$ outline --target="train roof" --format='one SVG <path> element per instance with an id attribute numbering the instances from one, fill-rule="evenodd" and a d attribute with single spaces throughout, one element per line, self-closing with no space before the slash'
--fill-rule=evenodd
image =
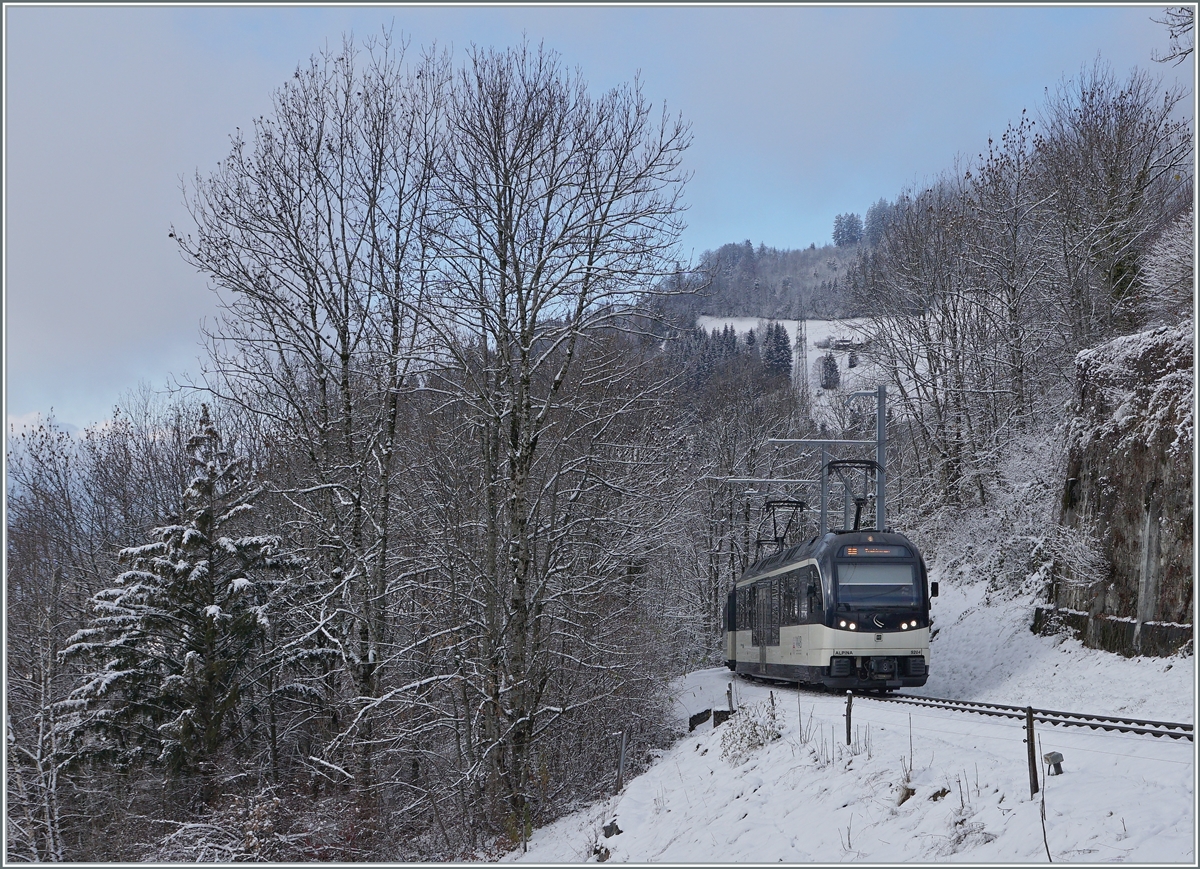
<path id="1" fill-rule="evenodd" d="M 879 531 L 873 530 L 849 530 L 830 531 L 823 536 L 815 536 L 809 540 L 789 547 L 757 561 L 748 566 L 737 582 L 762 574 L 770 572 L 793 561 L 799 561 L 816 556 L 819 550 L 835 543 L 854 542 L 860 541 L 901 544 L 907 546 L 916 554 L 916 548 L 904 535 L 893 531 Z"/>

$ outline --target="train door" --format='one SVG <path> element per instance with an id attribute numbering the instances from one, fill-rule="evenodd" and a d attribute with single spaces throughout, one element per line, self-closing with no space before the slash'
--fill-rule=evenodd
<path id="1" fill-rule="evenodd" d="M 768 588 L 769 608 L 767 645 L 778 646 L 780 641 L 781 605 L 782 577 L 777 577 L 770 580 Z"/>
<path id="2" fill-rule="evenodd" d="M 778 577 L 756 584 L 757 594 L 755 602 L 757 637 L 755 642 L 759 649 L 759 666 L 761 674 L 766 672 L 767 646 L 779 646 L 779 630 L 780 608 L 779 582 Z"/>
<path id="3" fill-rule="evenodd" d="M 758 624 L 763 625 L 758 632 L 758 671 L 766 676 L 767 668 L 767 644 L 770 640 L 770 584 L 765 582 L 758 589 Z"/>
<path id="4" fill-rule="evenodd" d="M 759 582 L 754 585 L 755 627 L 753 642 L 758 647 L 759 655 L 759 672 L 765 672 L 766 658 L 766 648 L 769 637 L 769 620 L 770 604 L 767 583 Z"/>
<path id="5" fill-rule="evenodd" d="M 759 589 L 757 585 L 750 585 L 747 591 L 747 602 L 746 613 L 748 617 L 751 634 L 751 645 L 756 647 L 762 645 L 761 629 L 764 624 L 760 617 L 758 602 L 759 596 Z"/>
<path id="6" fill-rule="evenodd" d="M 726 665 L 733 670 L 736 665 L 736 634 L 739 622 L 737 610 L 737 589 L 731 589 L 728 593 L 722 612 Z"/>

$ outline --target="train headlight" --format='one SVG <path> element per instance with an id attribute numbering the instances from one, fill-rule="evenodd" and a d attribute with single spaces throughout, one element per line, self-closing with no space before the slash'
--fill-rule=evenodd
<path id="1" fill-rule="evenodd" d="M 849 629 L 854 632 L 857 628 L 856 624 L 852 621 L 849 625 Z"/>
<path id="2" fill-rule="evenodd" d="M 909 626 L 910 625 L 906 622 L 902 622 L 900 626 L 902 630 L 907 630 Z"/>
<path id="3" fill-rule="evenodd" d="M 844 619 L 839 621 L 839 626 L 843 628 L 847 628 L 847 623 Z"/>

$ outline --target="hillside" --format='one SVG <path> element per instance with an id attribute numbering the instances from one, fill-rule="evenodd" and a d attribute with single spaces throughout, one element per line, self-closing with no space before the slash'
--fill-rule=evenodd
<path id="1" fill-rule="evenodd" d="M 831 319 L 851 316 L 855 313 L 845 292 L 845 272 L 858 255 L 859 245 L 840 247 L 832 245 L 785 250 L 754 245 L 748 239 L 740 244 L 727 244 L 714 251 L 705 251 L 698 265 L 683 278 L 699 292 L 694 296 L 679 296 L 671 299 L 671 309 L 683 321 L 701 315 L 785 319 L 800 316 Z"/>
<path id="2" fill-rule="evenodd" d="M 872 390 L 885 380 L 884 374 L 867 353 L 854 353 L 844 347 L 844 343 L 857 340 L 856 329 L 863 321 L 855 319 L 808 319 L 803 322 L 805 333 L 804 354 L 796 339 L 801 323 L 795 319 L 780 319 L 779 323 L 786 330 L 793 352 L 792 381 L 798 385 L 802 358 L 806 360 L 808 393 L 812 402 L 813 420 L 837 431 L 849 425 L 847 395 L 857 390 Z M 729 324 L 742 340 L 750 329 L 760 333 L 768 320 L 750 317 L 699 316 L 696 320 L 697 327 L 709 332 L 719 331 Z M 823 358 L 831 357 L 838 373 L 837 389 L 823 389 L 822 384 Z"/>

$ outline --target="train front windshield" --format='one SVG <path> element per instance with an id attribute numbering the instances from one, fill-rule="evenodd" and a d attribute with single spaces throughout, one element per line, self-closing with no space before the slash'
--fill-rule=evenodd
<path id="1" fill-rule="evenodd" d="M 922 601 L 916 564 L 889 561 L 897 557 L 909 556 L 908 549 L 900 546 L 844 546 L 837 562 L 838 604 L 859 608 L 898 607 L 918 607 Z"/>

